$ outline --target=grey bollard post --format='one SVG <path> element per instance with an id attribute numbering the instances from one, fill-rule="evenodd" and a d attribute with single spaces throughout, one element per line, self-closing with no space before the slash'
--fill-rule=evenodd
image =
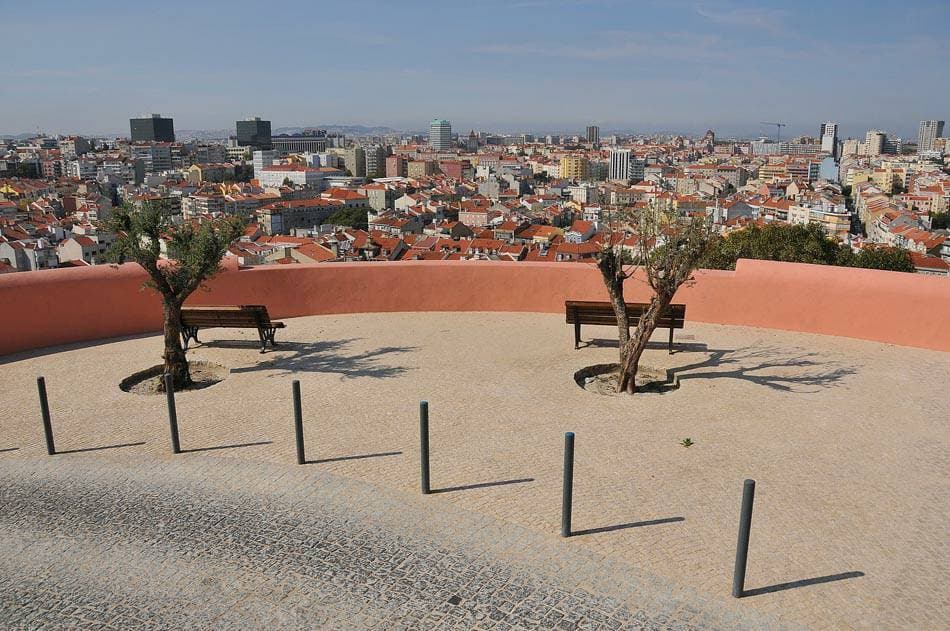
<path id="1" fill-rule="evenodd" d="M 37 377 L 37 384 L 39 397 L 47 451 L 49 455 L 55 455 L 55 448 L 46 388 L 44 376 Z"/>
<path id="2" fill-rule="evenodd" d="M 166 396 L 173 454 L 177 454 L 181 453 L 174 389 L 173 378 L 171 374 L 167 373 L 163 375 Z"/>
<path id="3" fill-rule="evenodd" d="M 564 452 L 562 500 L 561 537 L 571 537 L 572 503 L 573 471 L 574 457 L 574 432 L 565 433 Z"/>
<path id="4" fill-rule="evenodd" d="M 736 556 L 732 594 L 734 598 L 741 598 L 744 594 L 744 589 L 749 543 L 755 487 L 755 481 L 747 478 L 744 482 Z"/>
<path id="5" fill-rule="evenodd" d="M 300 384 L 299 380 L 293 380 L 292 385 L 294 412 L 297 459 L 298 464 L 302 465 L 306 463 L 303 430 L 302 407 L 301 401 Z"/>
<path id="6" fill-rule="evenodd" d="M 421 478 L 421 490 L 423 494 L 431 494 L 430 479 L 429 446 L 429 425 L 428 402 L 424 400 L 420 402 L 420 456 Z"/>

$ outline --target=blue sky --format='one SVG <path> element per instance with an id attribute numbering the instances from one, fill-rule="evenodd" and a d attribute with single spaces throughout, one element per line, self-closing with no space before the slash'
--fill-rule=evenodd
<path id="1" fill-rule="evenodd" d="M 574 131 L 593 121 L 608 130 L 700 132 L 710 126 L 722 135 L 769 133 L 758 121 L 787 122 L 787 133 L 816 133 L 821 120 L 839 120 L 846 135 L 861 135 L 872 126 L 911 138 L 920 119 L 950 118 L 950 1 L 850 2 L 798 0 L 794 2 L 565 0 L 365 1 L 361 3 L 283 0 L 279 2 L 132 2 L 32 0 L 3 6 L 3 31 L 7 62 L 0 67 L 0 132 L 128 133 L 128 117 L 156 111 L 173 115 L 177 129 L 232 128 L 234 120 L 259 113 L 279 126 L 326 124 L 388 125 L 400 129 L 423 129 L 432 117 L 449 118 L 457 130 Z"/>

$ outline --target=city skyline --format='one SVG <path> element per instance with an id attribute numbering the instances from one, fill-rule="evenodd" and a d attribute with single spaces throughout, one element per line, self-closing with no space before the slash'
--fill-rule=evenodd
<path id="1" fill-rule="evenodd" d="M 213 7 L 189 7 L 186 20 L 183 3 L 170 2 L 159 12 L 112 2 L 7 7 L 5 14 L 11 44 L 27 61 L 0 72 L 10 89 L 0 111 L 0 134 L 33 132 L 103 134 L 122 133 L 126 119 L 148 112 L 164 112 L 183 130 L 225 129 L 236 121 L 262 112 L 277 128 L 324 124 L 388 126 L 401 131 L 424 130 L 434 115 L 452 121 L 454 130 L 489 129 L 503 132 L 582 131 L 591 123 L 609 131 L 697 133 L 712 127 L 722 136 L 770 134 L 760 120 L 788 122 L 785 133 L 815 135 L 822 120 L 840 121 L 839 137 L 862 137 L 867 129 L 880 128 L 909 140 L 915 138 L 919 121 L 948 118 L 942 108 L 950 99 L 950 87 L 937 80 L 950 59 L 939 28 L 950 15 L 945 3 L 905 2 L 899 12 L 880 2 L 821 5 L 809 1 L 790 8 L 772 3 L 712 2 L 637 3 L 527 0 L 513 3 L 490 2 L 471 7 L 449 2 L 439 6 L 438 16 L 450 36 L 450 46 L 419 35 L 419 11 L 373 2 L 356 17 L 343 7 L 318 7 L 290 1 L 281 10 L 294 20 L 267 22 L 283 42 L 295 42 L 319 32 L 323 48 L 268 47 L 256 20 L 245 19 L 261 6 L 238 2 L 227 13 Z M 224 41 L 257 43 L 235 49 L 242 63 L 214 65 Z M 928 84 L 928 102 L 908 100 L 899 85 Z M 141 25 L 168 37 L 142 38 Z M 41 18 L 44 26 L 41 38 L 34 27 Z M 77 42 L 76 32 L 91 34 Z"/>

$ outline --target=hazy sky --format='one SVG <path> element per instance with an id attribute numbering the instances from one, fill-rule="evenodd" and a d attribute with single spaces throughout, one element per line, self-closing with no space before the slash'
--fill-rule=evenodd
<path id="1" fill-rule="evenodd" d="M 6 61 L 0 68 L 0 133 L 35 131 L 128 134 L 128 117 L 154 111 L 174 116 L 176 129 L 233 129 L 234 120 L 259 113 L 279 126 L 326 124 L 388 125 L 400 129 L 424 129 L 434 116 L 450 119 L 455 129 L 550 130 L 578 131 L 591 121 L 607 129 L 701 131 L 710 126 L 721 135 L 771 133 L 760 121 L 787 122 L 787 133 L 816 133 L 821 120 L 839 120 L 845 135 L 860 135 L 873 126 L 914 139 L 919 119 L 950 118 L 950 2 L 797 0 L 793 2 L 564 0 L 362 1 L 203 2 L 65 1 L 4 2 L 2 28 Z"/>

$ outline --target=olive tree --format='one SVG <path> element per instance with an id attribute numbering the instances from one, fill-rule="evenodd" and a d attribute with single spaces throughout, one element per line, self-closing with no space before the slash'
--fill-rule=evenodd
<path id="1" fill-rule="evenodd" d="M 174 387 L 177 391 L 192 383 L 185 352 L 182 345 L 181 308 L 186 299 L 206 281 L 219 271 L 220 262 L 231 242 L 240 236 L 244 227 L 244 220 L 235 216 L 204 221 L 175 223 L 167 209 L 158 204 L 146 203 L 139 209 L 123 206 L 114 212 L 107 225 L 117 236 L 109 252 L 110 259 L 116 263 L 133 262 L 139 264 L 150 276 L 145 285 L 160 294 L 163 306 L 164 336 L 164 372 L 172 375 Z M 166 256 L 162 256 L 163 244 Z"/>
<path id="2" fill-rule="evenodd" d="M 710 218 L 704 215 L 681 216 L 670 202 L 653 202 L 645 208 L 629 208 L 622 211 L 609 222 L 596 261 L 609 295 L 618 325 L 620 355 L 618 391 L 632 394 L 636 391 L 635 379 L 641 357 L 651 336 L 678 289 L 689 280 L 706 253 L 714 236 Z M 624 296 L 624 284 L 631 276 L 646 284 L 653 291 L 648 307 L 639 319 L 632 336 Z"/>

